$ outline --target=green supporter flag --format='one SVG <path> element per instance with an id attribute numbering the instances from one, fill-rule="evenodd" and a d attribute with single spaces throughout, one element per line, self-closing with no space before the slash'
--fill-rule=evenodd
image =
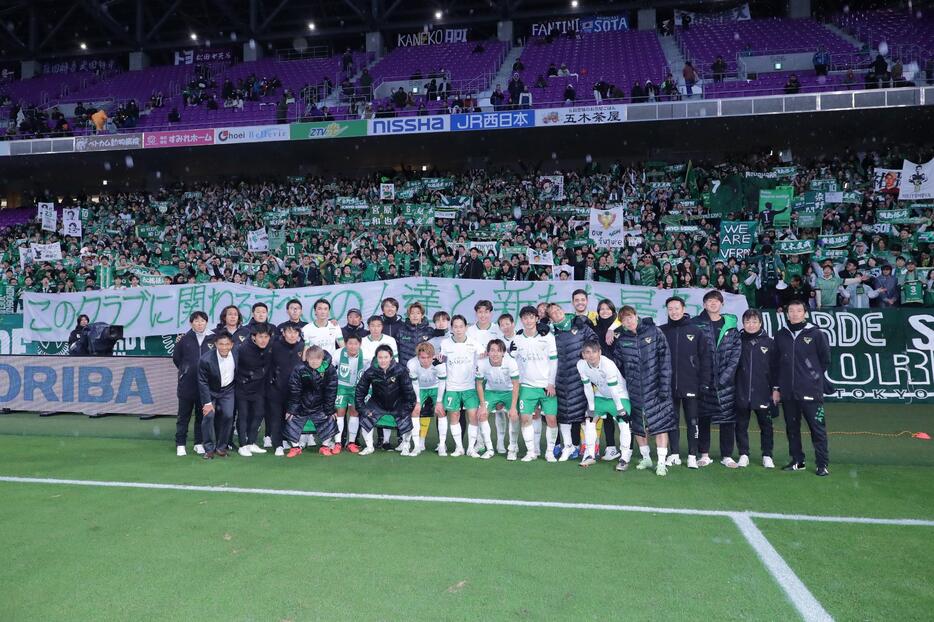
<path id="1" fill-rule="evenodd" d="M 415 226 L 424 226 L 432 224 L 434 217 L 434 206 L 424 203 L 402 203 L 401 215 L 408 225 Z"/>
<path id="2" fill-rule="evenodd" d="M 722 215 L 732 213 L 741 212 L 743 209 L 743 179 L 740 175 L 736 174 L 728 177 L 720 182 L 715 192 L 709 193 L 709 197 L 705 197 L 705 204 L 710 212 Z"/>
<path id="3" fill-rule="evenodd" d="M 719 242 L 720 250 L 720 258 L 725 260 L 731 257 L 742 258 L 748 256 L 756 240 L 756 232 L 758 223 L 754 221 L 721 221 Z"/>
<path id="4" fill-rule="evenodd" d="M 790 186 L 779 186 L 773 189 L 759 189 L 759 211 L 761 220 L 766 227 L 789 227 L 791 218 L 791 207 L 794 194 L 794 189 Z"/>
<path id="5" fill-rule="evenodd" d="M 138 225 L 136 228 L 138 237 L 145 239 L 158 239 L 163 231 L 163 227 L 156 225 Z"/>
<path id="6" fill-rule="evenodd" d="M 101 264 L 96 267 L 96 284 L 98 288 L 103 289 L 111 287 L 114 285 L 115 270 L 112 265 L 105 266 Z"/>
<path id="7" fill-rule="evenodd" d="M 818 246 L 822 248 L 831 249 L 845 248 L 849 243 L 851 239 L 851 235 L 848 232 L 843 234 L 821 235 L 818 238 Z"/>
<path id="8" fill-rule="evenodd" d="M 781 255 L 791 255 L 810 254 L 814 252 L 814 240 L 779 240 L 776 244 L 776 252 Z"/>

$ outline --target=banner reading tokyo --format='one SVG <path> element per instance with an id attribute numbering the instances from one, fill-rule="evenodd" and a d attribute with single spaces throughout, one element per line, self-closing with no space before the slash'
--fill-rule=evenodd
<path id="1" fill-rule="evenodd" d="M 225 307 L 235 304 L 247 318 L 253 304 L 261 301 L 269 307 L 272 322 L 278 323 L 287 320 L 286 306 L 289 300 L 298 299 L 309 314 L 315 300 L 323 298 L 332 303 L 332 317 L 342 320 L 349 309 L 358 308 L 366 315 L 379 314 L 383 298 L 392 297 L 399 301 L 403 309 L 417 300 L 425 307 L 428 317 L 439 310 L 474 318 L 474 304 L 480 300 L 491 300 L 496 313 L 510 313 L 517 316 L 521 307 L 546 302 L 566 304 L 569 311 L 572 292 L 577 289 L 587 290 L 593 310 L 600 299 L 610 299 L 616 306 L 631 305 L 642 316 L 653 318 L 658 323 L 666 321 L 665 300 L 674 294 L 685 299 L 689 313 L 695 315 L 701 311 L 704 289 L 664 289 L 596 282 L 554 281 L 504 281 L 411 277 L 385 281 L 273 290 L 229 283 L 209 283 L 193 285 L 171 285 L 119 290 L 101 290 L 64 294 L 24 293 L 24 338 L 31 341 L 66 341 L 80 314 L 88 315 L 91 321 L 124 326 L 124 337 L 159 336 L 189 330 L 188 317 L 194 311 L 205 311 L 213 323 Z M 725 312 L 740 316 L 747 307 L 746 297 L 725 293 Z"/>

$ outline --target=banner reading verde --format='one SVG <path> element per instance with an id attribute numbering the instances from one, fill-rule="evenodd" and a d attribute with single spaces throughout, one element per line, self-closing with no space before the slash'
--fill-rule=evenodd
<path id="1" fill-rule="evenodd" d="M 357 137 L 367 136 L 367 122 L 363 120 L 350 120 L 348 121 L 332 121 L 297 123 L 290 124 L 290 140 L 298 140 Z"/>
<path id="2" fill-rule="evenodd" d="M 831 348 L 831 364 L 826 376 L 835 389 L 832 399 L 844 401 L 934 402 L 934 313 L 900 309 L 874 310 L 859 310 L 810 311 L 809 319 L 827 335 Z M 764 329 L 773 335 L 785 324 L 785 317 L 770 311 L 763 314 Z"/>
<path id="3" fill-rule="evenodd" d="M 247 317 L 254 302 L 263 302 L 269 307 L 274 323 L 286 320 L 285 304 L 294 297 L 300 300 L 306 309 L 311 309 L 315 299 L 324 298 L 332 302 L 332 317 L 343 318 L 351 307 L 361 309 L 365 317 L 379 312 L 381 301 L 389 295 L 399 300 L 403 309 L 416 300 L 424 305 L 428 316 L 439 310 L 474 318 L 473 306 L 479 299 L 493 300 L 496 313 L 509 312 L 516 316 L 522 306 L 548 301 L 569 302 L 573 289 L 586 288 L 594 299 L 608 298 L 618 306 L 633 305 L 640 314 L 663 321 L 666 316 L 664 301 L 670 295 L 681 295 L 687 300 L 689 313 L 696 314 L 701 310 L 704 289 L 669 290 L 605 283 L 581 282 L 499 281 L 411 277 L 387 281 L 316 287 L 271 290 L 229 283 L 210 283 L 117 290 L 100 290 L 69 294 L 25 293 L 24 298 L 24 328 L 27 339 L 37 341 L 66 341 L 78 315 L 87 314 L 93 322 L 104 322 L 124 326 L 125 337 L 163 336 L 187 330 L 189 313 L 200 309 L 215 319 L 226 305 L 237 305 Z M 726 311 L 739 315 L 748 307 L 744 296 L 726 294 Z"/>

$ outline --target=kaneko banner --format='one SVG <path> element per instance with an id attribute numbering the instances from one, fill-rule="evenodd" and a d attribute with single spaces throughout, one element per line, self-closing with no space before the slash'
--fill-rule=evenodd
<path id="1" fill-rule="evenodd" d="M 260 126 L 253 126 L 218 128 L 214 129 L 214 144 L 231 144 L 261 142 L 284 141 L 290 139 L 289 125 L 262 125 Z"/>
<path id="2" fill-rule="evenodd" d="M 420 32 L 397 34 L 397 47 L 423 46 L 428 45 L 435 45 L 466 42 L 468 39 L 468 29 L 464 28 L 460 29 L 446 29 L 424 30 Z"/>
<path id="3" fill-rule="evenodd" d="M 492 300 L 497 313 L 508 312 L 517 317 L 521 307 L 548 301 L 569 303 L 574 289 L 583 288 L 590 292 L 594 301 L 606 297 L 619 306 L 630 304 L 642 315 L 661 321 L 666 317 L 664 302 L 669 295 L 682 295 L 687 301 L 688 311 L 694 315 L 702 309 L 703 289 L 670 290 L 605 283 L 562 281 L 536 282 L 449 279 L 424 277 L 411 277 L 380 282 L 273 290 L 229 283 L 158 286 L 120 290 L 98 290 L 66 294 L 24 293 L 24 338 L 33 341 L 66 341 L 80 314 L 87 314 L 92 321 L 124 326 L 124 337 L 160 336 L 188 331 L 188 316 L 195 310 L 205 311 L 210 318 L 216 318 L 225 306 L 236 304 L 248 318 L 253 303 L 264 302 L 270 310 L 272 321 L 277 324 L 287 319 L 285 304 L 293 298 L 300 300 L 306 309 L 311 309 L 315 300 L 323 297 L 331 302 L 333 318 L 343 318 L 350 308 L 361 309 L 365 318 L 379 311 L 382 299 L 391 296 L 400 301 L 403 308 L 416 301 L 424 305 L 428 316 L 439 310 L 474 318 L 473 306 L 480 299 Z M 739 316 L 748 307 L 744 296 L 726 294 L 726 310 Z"/>
<path id="4" fill-rule="evenodd" d="M 427 116 L 383 119 L 372 119 L 368 121 L 368 135 L 394 135 L 441 132 L 450 131 L 450 115 Z"/>
<path id="5" fill-rule="evenodd" d="M 215 133 L 214 129 L 198 129 L 194 130 L 189 130 L 146 132 L 144 134 L 144 148 L 187 147 L 213 145 L 214 141 Z"/>
<path id="6" fill-rule="evenodd" d="M 171 359 L 122 357 L 106 358 L 86 357 L 5 356 L 0 358 L 0 407 L 16 411 L 81 413 L 91 415 L 102 414 L 173 415 L 177 413 L 177 374 Z"/>
<path id="7" fill-rule="evenodd" d="M 626 107 L 622 105 L 598 105 L 596 106 L 583 106 L 563 108 L 539 109 L 535 110 L 535 125 L 540 126 L 562 126 L 595 124 L 618 123 L 626 120 Z"/>
<path id="8" fill-rule="evenodd" d="M 459 114 L 452 114 L 450 123 L 452 131 L 491 130 L 500 129 L 513 129 L 531 127 L 535 126 L 535 116 L 533 110 L 519 110 L 517 111 L 506 111 Z"/>

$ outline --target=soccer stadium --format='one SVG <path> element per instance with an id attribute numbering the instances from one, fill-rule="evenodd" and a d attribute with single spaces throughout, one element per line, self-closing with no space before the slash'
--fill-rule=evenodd
<path id="1" fill-rule="evenodd" d="M 0 418 L 0 621 L 167 620 L 934 620 L 934 3 L 927 1 L 431 0 L 6 0 L 0 6 Z"/>

